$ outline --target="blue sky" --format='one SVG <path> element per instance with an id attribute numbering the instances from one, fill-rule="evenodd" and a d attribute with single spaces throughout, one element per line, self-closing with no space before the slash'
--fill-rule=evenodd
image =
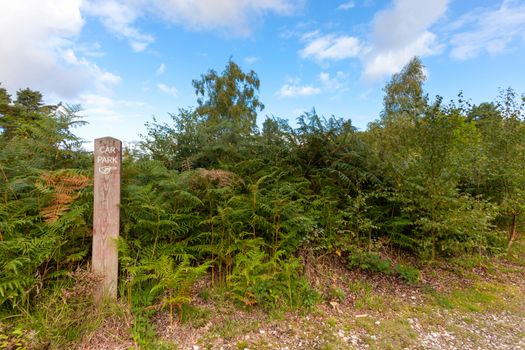
<path id="1" fill-rule="evenodd" d="M 512 87 L 519 93 L 525 92 L 525 0 L 322 0 L 127 0 L 3 0 L 0 4 L 0 82 L 13 94 L 20 88 L 30 87 L 43 92 L 48 103 L 62 102 L 82 105 L 82 113 L 89 124 L 76 130 L 77 134 L 87 140 L 109 135 L 128 141 L 138 140 L 146 131 L 144 124 L 155 116 L 159 122 L 170 122 L 169 114 L 196 104 L 191 81 L 211 69 L 221 72 L 230 57 L 245 70 L 256 70 L 261 81 L 260 99 L 267 107 L 258 115 L 260 124 L 267 115 L 290 119 L 292 126 L 297 116 L 315 107 L 320 115 L 348 118 L 360 129 L 365 129 L 368 122 L 377 119 L 382 107 L 383 87 L 393 73 L 398 72 L 415 54 L 423 60 L 428 78 L 425 87 L 430 96 L 441 95 L 447 100 L 454 98 L 460 90 L 475 103 L 493 100 L 498 94 L 498 88 Z"/>

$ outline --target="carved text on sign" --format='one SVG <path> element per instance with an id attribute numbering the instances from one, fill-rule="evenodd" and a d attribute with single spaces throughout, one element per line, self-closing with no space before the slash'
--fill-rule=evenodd
<path id="1" fill-rule="evenodd" d="M 116 147 L 110 146 L 101 146 L 99 152 L 100 150 L 100 153 L 104 154 L 108 153 L 112 153 L 113 154 L 118 152 L 118 149 Z"/>
<path id="2" fill-rule="evenodd" d="M 103 167 L 99 167 L 98 170 L 101 174 L 107 175 L 111 173 L 112 170 L 117 170 L 118 168 L 114 166 L 101 166 Z"/>
<path id="3" fill-rule="evenodd" d="M 96 161 L 98 168 L 99 173 L 106 175 L 110 174 L 112 170 L 118 170 L 117 166 L 119 163 L 119 148 L 112 146 L 101 146 L 99 150 L 100 155 L 96 157 Z"/>
<path id="4" fill-rule="evenodd" d="M 114 157 L 98 156 L 97 159 L 97 163 L 113 164 L 117 164 L 118 162 L 118 157 Z"/>

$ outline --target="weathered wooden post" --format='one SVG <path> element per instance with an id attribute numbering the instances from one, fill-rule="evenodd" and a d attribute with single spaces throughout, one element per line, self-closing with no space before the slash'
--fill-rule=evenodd
<path id="1" fill-rule="evenodd" d="M 121 166 L 122 154 L 121 141 L 111 137 L 105 137 L 94 140 L 94 201 L 92 271 L 103 278 L 94 298 L 97 302 L 104 298 L 117 298 L 118 260 L 117 239 L 119 235 L 120 207 Z"/>

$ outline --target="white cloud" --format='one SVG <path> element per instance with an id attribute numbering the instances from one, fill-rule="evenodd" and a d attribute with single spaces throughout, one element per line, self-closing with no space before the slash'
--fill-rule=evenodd
<path id="1" fill-rule="evenodd" d="M 313 58 L 320 62 L 328 60 L 340 60 L 357 57 L 361 50 L 361 46 L 359 41 L 356 37 L 350 36 L 330 34 L 322 36 L 320 36 L 318 31 L 303 34 L 302 40 L 309 42 L 303 49 L 299 51 L 299 55 L 303 58 Z"/>
<path id="2" fill-rule="evenodd" d="M 115 34 L 127 39 L 134 51 L 143 51 L 155 40 L 152 35 L 141 32 L 134 23 L 141 17 L 151 15 L 170 23 L 181 25 L 191 30 L 204 31 L 212 31 L 233 36 L 245 37 L 250 35 L 256 22 L 268 13 L 274 13 L 280 15 L 286 15 L 293 14 L 296 9 L 302 6 L 303 0 L 296 1 L 292 0 L 201 0 L 197 1 L 179 0 L 137 0 L 133 1 L 117 0 L 88 0 L 83 6 L 83 10 L 90 15 L 99 17 L 106 28 Z"/>
<path id="3" fill-rule="evenodd" d="M 251 56 L 247 57 L 246 58 L 245 56 L 244 61 L 247 65 L 251 65 L 259 61 L 260 59 L 259 57 Z"/>
<path id="4" fill-rule="evenodd" d="M 443 16 L 447 8 L 449 0 L 429 0 L 425 1 L 415 0 L 395 0 L 392 8 L 384 10 L 376 14 L 373 21 L 373 32 L 372 41 L 362 57 L 365 67 L 363 75 L 364 80 L 374 80 L 399 71 L 412 57 L 433 55 L 441 52 L 443 48 L 439 43 L 435 34 L 428 29 Z"/>
<path id="5" fill-rule="evenodd" d="M 92 57 L 96 58 L 99 57 L 103 57 L 107 54 L 103 51 L 102 52 L 102 47 L 100 43 L 99 42 L 96 42 L 92 43 L 77 43 L 75 46 L 75 50 L 77 53 L 87 57 Z"/>
<path id="6" fill-rule="evenodd" d="M 178 90 L 174 87 L 166 85 L 167 84 L 159 83 L 161 84 L 157 84 L 157 86 L 158 90 L 166 94 L 176 97 L 178 96 Z"/>
<path id="7" fill-rule="evenodd" d="M 442 51 L 442 46 L 437 43 L 436 37 L 433 33 L 427 32 L 423 32 L 416 40 L 397 50 L 383 50 L 377 49 L 364 56 L 365 65 L 363 75 L 363 79 L 370 81 L 378 79 L 398 72 L 415 56 L 428 56 L 437 54 Z"/>
<path id="8" fill-rule="evenodd" d="M 332 93 L 333 97 L 338 97 L 342 93 L 348 90 L 348 89 L 345 83 L 348 77 L 347 73 L 339 71 L 334 74 L 327 72 L 322 72 L 318 75 L 317 80 L 320 84 L 315 85 L 307 84 L 302 84 L 299 78 L 287 78 L 286 81 L 276 93 L 277 96 L 281 98 L 296 97 L 303 97 L 315 95 L 326 92 Z"/>
<path id="9" fill-rule="evenodd" d="M 84 94 L 80 96 L 80 103 L 83 109 L 80 114 L 85 116 L 87 121 L 119 122 L 125 121 L 127 113 L 123 113 L 122 110 L 129 108 L 137 108 L 145 106 L 145 103 L 139 101 L 119 100 L 113 99 L 104 95 L 92 94 Z"/>
<path id="10" fill-rule="evenodd" d="M 91 88 L 106 89 L 108 86 L 119 82 L 120 78 L 115 74 L 105 71 L 83 57 L 77 57 L 76 48 L 76 40 L 82 29 L 84 22 L 80 10 L 81 0 L 59 0 L 53 1 L 28 0 L 24 1 L 0 1 L 0 77 L 4 86 L 11 90 L 28 87 L 47 93 L 52 93 L 63 98 L 71 98 L 77 96 L 80 92 Z"/>
<path id="11" fill-rule="evenodd" d="M 341 4 L 336 8 L 339 10 L 348 10 L 354 8 L 356 6 L 355 1 L 348 1 L 346 2 Z"/>
<path id="12" fill-rule="evenodd" d="M 130 42 L 130 46 L 134 52 L 141 52 L 145 50 L 149 44 L 149 43 L 153 42 L 153 38 L 151 41 L 141 40 L 142 41 L 135 40 L 131 40 Z"/>
<path id="13" fill-rule="evenodd" d="M 120 83 L 122 79 L 121 78 L 121 77 L 110 72 L 103 71 L 99 71 L 99 81 L 104 85 L 116 85 Z M 98 69 L 97 65 L 94 67 Z"/>
<path id="14" fill-rule="evenodd" d="M 228 35 L 241 36 L 246 36 L 250 35 L 253 29 L 255 21 L 268 13 L 273 13 L 281 15 L 286 15 L 293 14 L 294 10 L 301 6 L 304 1 L 282 0 L 201 0 L 197 1 L 179 0 L 160 0 L 150 4 L 155 7 L 157 13 L 169 22 L 180 24 L 192 30 L 219 30 Z"/>
<path id="15" fill-rule="evenodd" d="M 165 73 L 166 67 L 167 66 L 163 63 L 161 63 L 157 69 L 156 71 L 156 75 L 159 76 L 160 76 Z"/>
<path id="16" fill-rule="evenodd" d="M 344 82 L 348 78 L 348 74 L 341 71 L 339 71 L 333 76 L 328 72 L 321 72 L 319 75 L 319 80 L 327 91 L 336 92 L 340 93 L 346 90 Z"/>
<path id="17" fill-rule="evenodd" d="M 139 52 L 144 50 L 154 41 L 154 37 L 148 34 L 143 33 L 133 25 L 133 22 L 139 18 L 143 12 L 142 6 L 147 5 L 145 1 L 131 2 L 112 0 L 95 0 L 91 1 L 85 1 L 82 5 L 82 11 L 89 15 L 98 17 L 107 29 L 115 34 L 128 40 L 131 47 L 134 51 Z"/>
<path id="18" fill-rule="evenodd" d="M 96 94 L 81 94 L 78 99 L 83 109 L 79 114 L 84 116 L 83 120 L 88 122 L 88 124 L 80 127 L 74 133 L 88 142 L 83 147 L 88 150 L 93 150 L 93 139 L 109 135 L 124 140 L 129 140 L 130 135 L 136 134 L 136 130 L 141 130 L 144 123 L 144 117 L 151 115 L 151 107 L 144 102 L 111 98 L 106 95 Z"/>
<path id="19" fill-rule="evenodd" d="M 415 0 L 395 0 L 393 8 L 381 11 L 375 15 L 373 22 L 374 28 L 373 37 L 374 43 L 379 47 L 397 49 L 405 47 L 418 39 L 433 24 L 445 13 L 448 4 L 448 0 L 429 0 L 425 1 Z"/>
<path id="20" fill-rule="evenodd" d="M 306 46 L 298 52 L 301 58 L 312 58 L 320 63 L 331 61 L 351 59 L 359 59 L 364 65 L 362 76 L 363 80 L 372 81 L 397 72 L 415 56 L 427 56 L 441 53 L 444 47 L 438 40 L 437 36 L 429 30 L 444 14 L 447 8 L 449 0 L 394 0 L 392 7 L 376 13 L 372 22 L 372 36 L 367 40 L 361 40 L 354 36 L 331 33 L 322 35 L 319 30 L 303 34 L 302 41 L 306 42 Z M 351 7 L 351 2 L 343 3 L 340 7 Z"/>
<path id="21" fill-rule="evenodd" d="M 476 57 L 484 52 L 491 54 L 495 54 L 505 50 L 515 40 L 525 41 L 525 4 L 515 0 L 504 0 L 498 8 L 488 8 L 478 9 L 468 13 L 452 24 L 453 29 L 459 30 L 459 32 L 453 35 L 450 42 L 453 48 L 451 52 L 451 57 L 462 60 Z"/>
<path id="22" fill-rule="evenodd" d="M 84 58 L 79 59 L 73 49 L 65 49 L 62 53 L 62 58 L 66 63 L 76 67 L 82 67 L 92 75 L 96 77 L 96 78 L 92 83 L 90 87 L 92 87 L 99 91 L 108 92 L 110 87 L 118 84 L 122 81 L 121 77 L 110 72 L 100 69 L 97 65 L 90 61 Z"/>
<path id="23" fill-rule="evenodd" d="M 283 85 L 277 92 L 277 96 L 282 97 L 295 97 L 302 96 L 300 97 L 315 95 L 321 93 L 321 89 L 317 87 L 310 85 L 300 85 L 298 80 L 296 79 L 289 82 Z"/>
<path id="24" fill-rule="evenodd" d="M 268 13 L 283 15 L 292 14 L 294 9 L 302 6 L 303 1 L 283 0 L 206 0 L 197 1 L 177 0 L 58 0 L 49 1 L 35 0 L 12 1 L 0 1 L 0 78 L 3 85 L 11 91 L 21 88 L 30 87 L 61 99 L 72 99 L 87 91 L 96 92 L 109 92 L 112 86 L 120 82 L 120 77 L 99 67 L 92 59 L 104 55 L 98 43 L 91 44 L 79 42 L 79 37 L 87 18 L 98 18 L 108 31 L 128 42 L 132 50 L 139 52 L 147 49 L 154 41 L 153 35 L 143 32 L 137 24 L 140 19 L 148 16 L 198 30 L 211 30 L 232 35 L 245 36 L 249 35 L 254 27 L 254 23 Z"/>

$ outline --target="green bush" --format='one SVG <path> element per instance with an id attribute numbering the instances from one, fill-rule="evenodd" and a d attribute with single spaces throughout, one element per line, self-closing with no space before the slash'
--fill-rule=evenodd
<path id="1" fill-rule="evenodd" d="M 396 264 L 394 268 L 395 273 L 402 279 L 406 282 L 410 284 L 415 284 L 419 282 L 420 278 L 420 271 L 416 268 L 411 266 L 400 264 Z"/>
<path id="2" fill-rule="evenodd" d="M 390 260 L 382 259 L 377 253 L 371 252 L 365 252 L 358 250 L 354 250 L 348 257 L 348 264 L 347 262 L 349 268 L 358 268 L 362 270 L 389 274 L 393 272 Z"/>
<path id="3" fill-rule="evenodd" d="M 398 263 L 393 268 L 391 261 L 380 257 L 379 253 L 369 252 L 364 252 L 358 249 L 353 249 L 349 255 L 347 264 L 349 268 L 358 268 L 365 271 L 396 275 L 409 284 L 414 284 L 420 281 L 420 273 L 418 269 L 411 266 Z"/>
<path id="4" fill-rule="evenodd" d="M 235 265 L 229 280 L 229 288 L 233 293 L 234 298 L 246 306 L 257 305 L 267 309 L 272 309 L 278 307 L 296 308 L 305 306 L 312 307 L 320 297 L 312 289 L 301 275 L 302 266 L 299 260 L 294 258 L 284 258 L 281 250 L 272 256 L 263 252 L 258 244 L 254 244 L 245 252 L 237 255 Z"/>

